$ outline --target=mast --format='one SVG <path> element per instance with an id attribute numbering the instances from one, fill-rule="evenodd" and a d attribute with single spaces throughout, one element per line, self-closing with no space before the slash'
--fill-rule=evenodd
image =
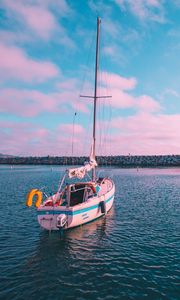
<path id="1" fill-rule="evenodd" d="M 99 43 L 100 25 L 101 21 L 99 17 L 97 19 L 97 29 L 96 46 L 96 52 L 95 69 L 95 77 L 94 94 L 94 106 L 93 123 L 93 157 L 95 160 L 96 142 L 96 117 L 97 99 L 97 86 L 98 76 L 99 58 Z M 95 167 L 94 169 L 93 167 L 92 174 L 92 181 L 95 181 L 96 177 Z"/>

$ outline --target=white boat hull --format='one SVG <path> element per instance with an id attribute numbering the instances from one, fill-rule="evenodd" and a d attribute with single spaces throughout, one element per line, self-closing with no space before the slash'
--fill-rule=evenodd
<path id="1" fill-rule="evenodd" d="M 66 222 L 62 229 L 67 229 L 79 226 L 85 224 L 94 220 L 106 214 L 111 208 L 113 204 L 114 198 L 115 189 L 114 184 L 110 179 L 107 180 L 111 183 L 111 189 L 102 195 L 100 194 L 87 200 L 86 202 L 76 205 L 73 207 L 60 206 L 58 207 L 45 207 L 41 206 L 37 209 L 38 217 L 38 221 L 41 227 L 47 230 L 59 230 L 60 228 L 58 225 L 58 217 L 61 216 L 66 218 Z"/>

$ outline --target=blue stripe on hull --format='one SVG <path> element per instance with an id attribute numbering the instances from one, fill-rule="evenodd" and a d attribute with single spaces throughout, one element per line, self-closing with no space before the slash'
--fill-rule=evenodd
<path id="1" fill-rule="evenodd" d="M 84 213 L 91 210 L 96 209 L 99 207 L 99 206 L 100 201 L 98 204 L 82 209 L 80 209 L 76 211 L 72 211 L 66 210 L 68 211 L 60 210 L 38 210 L 38 215 L 48 215 L 52 214 L 50 215 L 58 214 L 62 213 L 68 215 L 75 215 L 79 214 Z M 105 203 L 107 203 L 114 197 L 114 193 L 109 199 L 105 200 Z"/>

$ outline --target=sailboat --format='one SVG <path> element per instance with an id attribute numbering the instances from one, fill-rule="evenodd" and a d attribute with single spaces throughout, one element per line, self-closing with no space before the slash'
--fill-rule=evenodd
<path id="1" fill-rule="evenodd" d="M 93 139 L 91 152 L 89 160 L 85 165 L 80 167 L 67 169 L 63 177 L 56 193 L 42 201 L 43 195 L 42 191 L 33 188 L 28 194 L 26 204 L 29 208 L 32 204 L 33 199 L 36 195 L 36 200 L 35 205 L 37 209 L 37 218 L 40 225 L 43 228 L 50 231 L 63 229 L 64 230 L 82 225 L 92 221 L 107 214 L 113 205 L 115 190 L 115 186 L 113 180 L 107 177 L 98 178 L 96 174 L 96 169 L 97 165 L 96 158 L 96 110 L 98 98 L 107 97 L 110 96 L 103 96 L 99 97 L 97 93 L 98 66 L 99 58 L 99 43 L 100 25 L 101 21 L 99 17 L 97 19 L 96 54 L 95 65 L 95 79 L 94 96 L 86 96 L 94 99 L 93 130 Z M 92 177 L 89 176 L 89 180 L 85 180 L 85 176 L 90 172 L 92 172 Z M 68 185 L 64 182 L 68 180 Z"/>

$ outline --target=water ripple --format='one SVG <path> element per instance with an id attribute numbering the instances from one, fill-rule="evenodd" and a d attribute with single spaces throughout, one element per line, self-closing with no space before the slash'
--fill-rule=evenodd
<path id="1" fill-rule="evenodd" d="M 52 173 L 50 168 L 44 167 L 21 167 L 11 170 L 6 167 L 0 168 L 0 198 L 2 208 L 0 212 L 0 272 L 1 276 L 0 299 L 14 300 L 29 299 L 75 299 L 79 300 L 90 299 L 107 300 L 118 299 L 179 299 L 180 289 L 180 273 L 179 269 L 180 261 L 180 239 L 179 222 L 180 208 L 179 201 L 180 173 L 177 169 L 145 170 L 127 170 L 111 169 L 116 186 L 116 194 L 114 206 L 107 216 L 81 227 L 67 231 L 64 235 L 57 232 L 50 234 L 40 229 L 36 219 L 36 213 L 34 209 L 27 209 L 24 205 L 26 193 L 31 187 L 47 185 L 49 191 L 55 189 L 59 180 L 60 167 L 54 167 Z M 109 171 L 105 168 L 104 173 Z"/>

